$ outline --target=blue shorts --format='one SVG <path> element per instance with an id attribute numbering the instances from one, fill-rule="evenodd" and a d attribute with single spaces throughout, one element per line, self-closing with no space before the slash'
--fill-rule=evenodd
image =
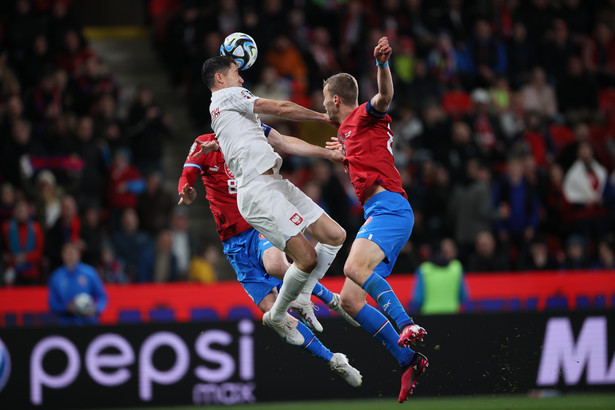
<path id="1" fill-rule="evenodd" d="M 237 278 L 250 298 L 251 298 L 257 306 L 269 292 L 274 288 L 281 285 L 282 281 L 276 278 L 272 277 L 266 272 L 262 259 L 264 251 L 273 246 L 270 242 L 261 235 L 254 229 L 250 229 L 223 241 L 223 251 L 231 265 L 235 271 Z"/>
<path id="2" fill-rule="evenodd" d="M 375 195 L 363 205 L 365 221 L 355 238 L 364 238 L 372 241 L 378 245 L 385 255 L 385 259 L 373 271 L 383 277 L 389 276 L 400 251 L 409 239 L 414 223 L 414 215 L 408 200 L 398 193 L 384 191 Z"/>

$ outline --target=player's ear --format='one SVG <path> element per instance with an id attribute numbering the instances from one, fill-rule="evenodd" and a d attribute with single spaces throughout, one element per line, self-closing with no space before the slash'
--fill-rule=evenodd
<path id="1" fill-rule="evenodd" d="M 334 103 L 337 107 L 338 106 L 341 104 L 341 99 L 338 95 L 334 95 L 333 98 Z"/>
<path id="2" fill-rule="evenodd" d="M 216 73 L 215 73 L 214 77 L 217 83 L 223 83 L 223 77 L 222 73 L 218 72 Z"/>

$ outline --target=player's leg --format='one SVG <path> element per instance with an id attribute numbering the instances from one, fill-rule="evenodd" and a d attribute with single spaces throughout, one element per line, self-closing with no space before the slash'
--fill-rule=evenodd
<path id="1" fill-rule="evenodd" d="M 285 252 L 294 261 L 287 270 L 284 275 L 283 283 L 278 296 L 270 311 L 263 317 L 264 323 L 273 328 L 280 333 L 280 326 L 285 322 L 287 311 L 292 301 L 296 299 L 317 263 L 317 258 L 315 250 L 304 235 L 300 233 L 287 240 Z"/>
<path id="2" fill-rule="evenodd" d="M 357 238 L 353 244 L 344 268 L 344 274 L 355 283 L 368 293 L 378 304 L 395 322 L 398 328 L 401 329 L 413 323 L 387 281 L 374 270 L 385 259 L 385 254 L 376 243 L 364 238 Z"/>
<path id="3" fill-rule="evenodd" d="M 293 198 L 298 208 L 302 210 L 308 221 L 315 220 L 305 228 L 306 234 L 319 241 L 315 247 L 317 258 L 317 263 L 306 282 L 304 287 L 295 301 L 291 303 L 292 309 L 302 317 L 307 322 L 313 324 L 313 328 L 318 331 L 323 331 L 322 327 L 316 318 L 313 312 L 313 305 L 310 298 L 315 286 L 324 276 L 344 242 L 346 235 L 345 230 L 331 218 L 309 198 L 300 192 L 293 192 Z"/>
<path id="4" fill-rule="evenodd" d="M 399 338 L 398 334 L 387 318 L 379 311 L 366 303 L 366 299 L 367 293 L 358 285 L 352 280 L 347 278 L 342 289 L 341 294 L 342 306 L 367 332 L 383 344 L 398 361 L 401 367 L 407 366 L 414 357 L 414 353 L 412 349 L 398 346 L 397 342 Z"/>
<path id="5" fill-rule="evenodd" d="M 305 349 L 321 360 L 328 364 L 330 368 L 338 373 L 348 383 L 354 387 L 359 387 L 362 382 L 362 377 L 359 371 L 350 365 L 346 356 L 342 353 L 332 353 L 312 332 L 308 327 L 291 316 L 287 314 L 287 321 L 292 324 L 303 337 L 303 343 L 298 346 Z M 259 309 L 265 313 L 271 309 L 275 302 L 277 293 L 274 287 L 258 304 Z"/>
<path id="6" fill-rule="evenodd" d="M 264 237 L 259 240 L 264 244 L 261 258 L 264 268 L 269 275 L 282 280 L 286 271 L 290 265 L 285 254 L 282 251 L 272 246 Z M 359 325 L 352 317 L 345 312 L 341 306 L 340 295 L 333 292 L 321 284 L 317 282 L 312 291 L 312 295 L 318 298 L 325 303 L 328 307 L 353 326 L 358 327 Z M 309 327 L 311 322 L 306 320 L 306 323 Z"/>
<path id="7" fill-rule="evenodd" d="M 344 309 L 351 314 L 358 323 L 369 333 L 376 339 L 382 343 L 387 349 L 397 360 L 402 370 L 401 385 L 400 394 L 398 399 L 400 403 L 406 400 L 407 396 L 412 393 L 418 379 L 425 370 L 428 365 L 427 360 L 422 354 L 415 352 L 409 347 L 402 347 L 398 345 L 399 336 L 387 318 L 376 309 L 366 303 L 366 292 L 352 280 L 347 278 L 341 292 L 342 302 Z"/>

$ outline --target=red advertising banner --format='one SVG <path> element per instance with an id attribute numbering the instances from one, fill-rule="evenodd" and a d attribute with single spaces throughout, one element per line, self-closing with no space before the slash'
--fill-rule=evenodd
<path id="1" fill-rule="evenodd" d="M 116 285 L 106 285 L 110 303 L 100 318 L 102 324 L 114 324 L 122 321 L 121 314 L 133 314 L 133 322 L 147 322 L 157 320 L 151 315 L 162 312 L 161 320 L 185 322 L 201 313 L 201 320 L 224 320 L 250 316 L 260 320 L 261 314 L 238 282 L 221 282 L 214 285 L 187 283 Z M 501 310 L 544 310 L 550 298 L 559 298 L 567 309 L 575 309 L 580 299 L 592 301 L 600 300 L 601 305 L 587 307 L 612 308 L 615 295 L 615 271 L 554 271 L 544 272 L 473 274 L 466 274 L 471 301 L 466 306 L 465 311 L 481 310 L 479 303 L 493 301 L 500 302 Z M 20 288 L 0 288 L 0 326 L 32 324 L 45 324 L 31 317 L 49 312 L 46 287 L 24 287 Z M 414 283 L 414 275 L 393 275 L 387 278 L 404 306 L 409 306 Z M 330 277 L 322 280 L 323 284 L 334 292 L 339 292 L 344 282 L 344 277 Z M 328 309 L 320 309 L 323 315 L 329 315 Z"/>

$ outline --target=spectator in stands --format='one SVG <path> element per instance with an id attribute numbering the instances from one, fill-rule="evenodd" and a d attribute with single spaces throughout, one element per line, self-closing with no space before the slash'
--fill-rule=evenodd
<path id="1" fill-rule="evenodd" d="M 97 55 L 86 45 L 85 41 L 78 31 L 70 29 L 64 33 L 62 50 L 58 57 L 57 64 L 58 67 L 68 72 L 69 76 L 75 76 L 80 68 L 91 58 Z"/>
<path id="2" fill-rule="evenodd" d="M 336 49 L 332 46 L 329 31 L 324 27 L 320 26 L 314 28 L 311 32 L 311 38 L 309 50 L 312 62 L 315 67 L 311 67 L 310 74 L 314 76 L 314 80 L 326 78 L 341 71 L 341 68 L 338 61 Z"/>
<path id="3" fill-rule="evenodd" d="M 448 145 L 443 153 L 441 160 L 447 167 L 452 178 L 458 184 L 466 181 L 465 175 L 466 175 L 468 161 L 482 157 L 479 148 L 472 138 L 471 129 L 467 123 L 460 121 L 452 123 L 450 134 L 451 134 L 451 141 Z"/>
<path id="4" fill-rule="evenodd" d="M 598 107 L 598 94 L 596 84 L 585 71 L 582 61 L 579 57 L 569 57 L 567 67 L 568 67 L 566 75 L 562 77 L 558 83 L 556 91 L 557 91 L 558 106 L 560 111 L 566 118 L 569 122 L 586 121 L 591 121 L 595 116 L 594 112 Z"/>
<path id="5" fill-rule="evenodd" d="M 8 53 L 5 51 L 0 51 L 0 101 L 5 102 L 12 96 L 17 96 L 20 91 L 20 84 L 14 72 L 8 64 Z"/>
<path id="6" fill-rule="evenodd" d="M 578 45 L 572 40 L 566 23 L 562 20 L 556 19 L 553 23 L 551 34 L 545 44 L 542 44 L 540 51 L 541 58 L 540 60 L 541 64 L 545 69 L 551 80 L 558 82 L 566 75 L 568 61 L 572 56 L 576 57 L 580 56 L 580 51 Z"/>
<path id="7" fill-rule="evenodd" d="M 538 55 L 537 46 L 533 40 L 527 37 L 527 31 L 526 27 L 522 21 L 516 21 L 514 25 L 512 37 L 506 42 L 507 55 L 509 66 L 508 74 L 510 77 L 510 82 L 513 89 L 518 90 L 525 81 L 530 71 L 536 64 L 538 60 Z"/>
<path id="8" fill-rule="evenodd" d="M 450 86 L 454 86 L 459 83 L 457 58 L 451 37 L 448 32 L 441 32 L 438 36 L 436 46 L 432 48 L 426 60 L 427 66 L 431 74 L 437 78 L 443 84 Z"/>
<path id="9" fill-rule="evenodd" d="M 577 159 L 566 173 L 563 184 L 563 191 L 567 201 L 572 204 L 572 215 L 575 224 L 574 231 L 582 235 L 587 239 L 596 237 L 600 238 L 608 232 L 609 226 L 609 211 L 605 199 L 613 196 L 613 187 L 609 180 L 606 168 L 595 160 L 592 147 L 588 142 L 579 144 Z"/>
<path id="10" fill-rule="evenodd" d="M 521 141 L 525 144 L 537 167 L 543 170 L 553 161 L 553 151 L 554 153 L 553 143 L 547 129 L 546 125 L 543 121 L 543 117 L 539 111 L 532 111 L 527 112 L 525 119 L 525 128 L 521 134 Z"/>
<path id="11" fill-rule="evenodd" d="M 25 61 L 30 46 L 35 35 L 45 31 L 45 19 L 41 16 L 37 15 L 32 8 L 31 0 L 16 0 L 14 3 L 14 10 L 5 21 L 5 27 L 6 45 L 10 53 L 11 59 L 13 63 L 16 67 L 22 67 Z"/>
<path id="12" fill-rule="evenodd" d="M 472 100 L 474 104 L 473 110 L 468 116 L 467 120 L 472 127 L 474 132 L 474 139 L 481 152 L 481 155 L 494 161 L 499 160 L 503 157 L 506 149 L 500 124 L 499 118 L 494 115 L 491 109 L 492 105 L 489 94 L 485 89 L 477 88 L 472 93 Z"/>
<path id="13" fill-rule="evenodd" d="M 131 152 L 127 149 L 118 149 L 115 154 L 113 161 L 109 170 L 109 177 L 107 202 L 112 212 L 112 228 L 117 227 L 118 217 L 123 210 L 134 208 L 137 202 L 137 196 L 145 190 L 145 182 L 137 168 L 131 164 Z"/>
<path id="14" fill-rule="evenodd" d="M 107 244 L 103 248 L 101 254 L 101 262 L 98 269 L 100 275 L 105 283 L 114 283 L 125 284 L 130 282 L 130 278 L 125 274 L 123 265 L 115 256 L 112 247 Z"/>
<path id="15" fill-rule="evenodd" d="M 138 274 L 137 281 L 141 283 L 148 282 L 162 283 L 176 281 L 180 279 L 177 258 L 173 251 L 173 236 L 169 230 L 162 230 L 157 236 L 155 245 L 149 247 L 141 253 L 140 258 L 139 265 L 137 270 Z"/>
<path id="16" fill-rule="evenodd" d="M 528 82 L 520 91 L 522 96 L 524 109 L 528 111 L 536 111 L 542 116 L 548 119 L 553 119 L 556 115 L 558 111 L 557 106 L 557 102 L 555 92 L 552 86 L 547 82 L 545 73 L 543 69 L 539 67 L 535 67 L 532 71 Z"/>
<path id="17" fill-rule="evenodd" d="M 28 90 L 30 89 L 41 81 L 45 73 L 54 72 L 56 67 L 54 57 L 49 47 L 47 37 L 41 33 L 34 38 L 32 45 L 25 60 L 22 70 L 20 70 L 21 82 L 24 89 Z"/>
<path id="18" fill-rule="evenodd" d="M 108 170 L 105 160 L 105 154 L 99 142 L 94 139 L 94 123 L 92 117 L 85 116 L 78 119 L 75 133 L 76 139 L 73 144 L 73 152 L 83 160 L 84 166 L 79 176 L 79 181 L 78 188 L 75 193 L 76 198 L 80 207 L 93 206 L 97 207 L 102 206 L 104 195 L 105 182 Z"/>
<path id="19" fill-rule="evenodd" d="M 2 252 L 5 263 L 9 272 L 5 272 L 5 282 L 9 284 L 22 285 L 30 285 L 39 284 L 41 280 L 41 266 L 45 241 L 43 231 L 39 223 L 32 218 L 28 203 L 24 200 L 18 200 L 15 204 L 13 213 L 13 217 L 5 222 L 2 227 L 2 240 L 4 247 Z"/>
<path id="20" fill-rule="evenodd" d="M 100 220 L 100 211 L 98 207 L 94 206 L 88 206 L 83 213 L 80 235 L 82 242 L 82 259 L 84 263 L 93 266 L 99 266 L 101 262 L 103 246 L 106 239 L 103 227 Z"/>
<path id="21" fill-rule="evenodd" d="M 144 232 L 153 237 L 157 235 L 162 229 L 168 227 L 171 215 L 176 203 L 175 197 L 168 192 L 162 184 L 162 175 L 157 172 L 151 172 L 147 178 L 145 191 L 138 196 L 136 210 L 141 222 L 141 227 Z"/>
<path id="22" fill-rule="evenodd" d="M 113 234 L 111 240 L 113 251 L 117 258 L 122 265 L 127 276 L 132 281 L 138 279 L 137 274 L 141 256 L 151 245 L 151 238 L 143 232 L 139 230 L 139 222 L 137 214 L 135 210 L 131 208 L 127 208 L 122 212 L 120 229 Z"/>
<path id="23" fill-rule="evenodd" d="M 308 73 L 305 61 L 297 47 L 293 45 L 287 36 L 282 35 L 274 38 L 271 48 L 266 52 L 265 57 L 267 64 L 274 67 L 277 71 L 278 76 L 288 78 L 291 82 L 292 88 L 305 91 L 307 86 L 308 77 Z"/>
<path id="24" fill-rule="evenodd" d="M 468 184 L 457 184 L 449 203 L 448 212 L 454 231 L 454 238 L 460 249 L 461 259 L 465 260 L 473 247 L 480 232 L 489 231 L 493 224 L 494 214 L 491 197 L 490 172 L 484 163 L 476 159 L 472 159 L 467 162 L 466 171 Z"/>
<path id="25" fill-rule="evenodd" d="M 75 100 L 75 104 L 74 108 L 77 113 L 83 115 L 89 115 L 93 114 L 95 103 L 104 95 L 110 95 L 117 99 L 118 90 L 118 86 L 113 76 L 109 71 L 108 67 L 101 62 L 95 55 L 86 60 L 76 73 L 76 77 L 73 86 L 73 93 Z"/>
<path id="26" fill-rule="evenodd" d="M 48 284 L 49 292 L 48 302 L 50 310 L 57 315 L 61 324 L 70 325 L 97 324 L 99 316 L 107 306 L 107 295 L 103 284 L 94 268 L 80 261 L 80 250 L 78 245 L 73 243 L 66 243 L 62 248 L 62 257 L 63 265 L 53 272 Z"/>
<path id="27" fill-rule="evenodd" d="M 546 211 L 545 213 L 544 226 L 545 231 L 558 238 L 563 238 L 567 235 L 571 220 L 571 207 L 564 194 L 563 190 L 564 172 L 559 164 L 555 163 L 550 165 L 548 172 L 548 181 L 543 203 L 542 204 Z"/>
<path id="28" fill-rule="evenodd" d="M 585 65 L 590 73 L 592 73 L 601 87 L 610 87 L 615 86 L 615 38 L 609 25 L 604 22 L 598 22 L 595 27 L 593 37 L 584 49 L 584 59 Z"/>
<path id="29" fill-rule="evenodd" d="M 542 235 L 536 235 L 532 240 L 527 248 L 523 252 L 521 256 L 521 260 L 518 266 L 519 270 L 533 271 L 550 270 L 554 270 L 558 268 L 558 262 L 551 256 L 545 237 Z"/>
<path id="30" fill-rule="evenodd" d="M 4 183 L 0 188 L 0 225 L 11 218 L 13 216 L 13 212 L 15 205 L 17 199 L 15 189 L 10 183 Z"/>
<path id="31" fill-rule="evenodd" d="M 8 137 L 3 136 L 3 145 L 0 151 L 0 173 L 3 177 L 3 181 L 10 183 L 14 186 L 19 186 L 21 183 L 21 172 L 22 160 L 28 155 L 41 150 L 34 144 L 31 138 L 31 125 L 22 119 L 16 119 L 12 125 Z"/>
<path id="32" fill-rule="evenodd" d="M 589 263 L 587 255 L 587 241 L 582 236 L 576 235 L 571 235 L 566 242 L 565 254 L 565 258 L 560 266 L 560 269 L 569 270 L 585 269 L 589 268 Z"/>
<path id="33" fill-rule="evenodd" d="M 611 243 L 607 240 L 603 240 L 598 243 L 597 256 L 596 261 L 592 264 L 591 269 L 611 270 L 615 270 L 615 252 L 613 247 Z"/>
<path id="34" fill-rule="evenodd" d="M 507 55 L 505 47 L 497 38 L 493 36 L 491 26 L 487 20 L 480 18 L 474 23 L 474 35 L 468 42 L 461 55 L 460 70 L 465 78 L 464 79 L 465 84 L 471 87 L 487 87 L 495 80 L 497 76 L 505 74 L 508 67 Z"/>
<path id="35" fill-rule="evenodd" d="M 33 197 L 36 205 L 38 218 L 41 222 L 45 231 L 53 227 L 60 216 L 61 208 L 62 189 L 58 186 L 54 173 L 46 169 L 39 171 L 36 177 L 36 182 L 33 186 L 28 178 L 23 179 L 23 185 L 24 189 L 29 196 Z"/>
<path id="36" fill-rule="evenodd" d="M 200 242 L 196 236 L 189 228 L 189 221 L 187 215 L 187 210 L 183 207 L 178 206 L 173 210 L 171 222 L 171 241 L 172 251 L 176 259 L 177 263 L 178 274 L 180 279 L 186 279 L 188 275 L 189 264 L 192 257 L 199 252 Z"/>
<path id="37" fill-rule="evenodd" d="M 133 162 L 141 174 L 147 174 L 151 172 L 162 172 L 162 153 L 165 141 L 172 139 L 171 124 L 171 118 L 153 99 L 151 91 L 143 89 L 140 90 L 136 100 L 130 108 L 128 126 L 126 130 L 127 137 L 130 142 L 130 147 L 133 154 Z"/>
<path id="38" fill-rule="evenodd" d="M 462 304 L 469 298 L 467 283 L 464 278 L 464 270 L 460 261 L 456 259 L 456 250 L 454 242 L 448 238 L 444 238 L 434 247 L 430 261 L 422 263 L 416 270 L 416 278 L 411 305 L 422 314 L 444 314 L 459 313 Z"/>
<path id="39" fill-rule="evenodd" d="M 510 269 L 507 257 L 496 248 L 496 242 L 490 231 L 483 231 L 477 235 L 476 239 L 475 250 L 469 257 L 467 267 L 468 272 L 493 272 L 506 271 Z"/>
<path id="40" fill-rule="evenodd" d="M 493 193 L 494 197 L 494 204 L 499 216 L 495 223 L 495 228 L 499 238 L 503 244 L 512 246 L 511 252 L 519 252 L 522 248 L 524 243 L 532 239 L 539 222 L 539 198 L 534 186 L 524 177 L 523 158 L 516 154 L 510 157 L 507 163 L 506 173 L 502 177 L 498 183 L 494 185 Z"/>
<path id="41" fill-rule="evenodd" d="M 61 205 L 60 216 L 51 229 L 47 231 L 45 253 L 49 261 L 50 269 L 53 270 L 61 265 L 61 251 L 64 244 L 70 242 L 82 247 L 81 238 L 81 220 L 78 213 L 78 206 L 73 196 L 65 195 L 61 201 Z"/>
<path id="42" fill-rule="evenodd" d="M 220 252 L 216 245 L 208 244 L 202 247 L 202 251 L 191 259 L 189 267 L 189 280 L 201 283 L 213 284 L 217 282 L 217 275 L 215 267 L 219 260 L 220 256 Z"/>
<path id="43" fill-rule="evenodd" d="M 578 122 L 573 128 L 573 134 L 574 140 L 565 145 L 561 150 L 558 156 L 558 162 L 561 166 L 564 172 L 568 171 L 568 170 L 577 159 L 579 146 L 583 143 L 589 143 L 590 137 L 590 129 L 587 123 L 583 122 Z"/>

